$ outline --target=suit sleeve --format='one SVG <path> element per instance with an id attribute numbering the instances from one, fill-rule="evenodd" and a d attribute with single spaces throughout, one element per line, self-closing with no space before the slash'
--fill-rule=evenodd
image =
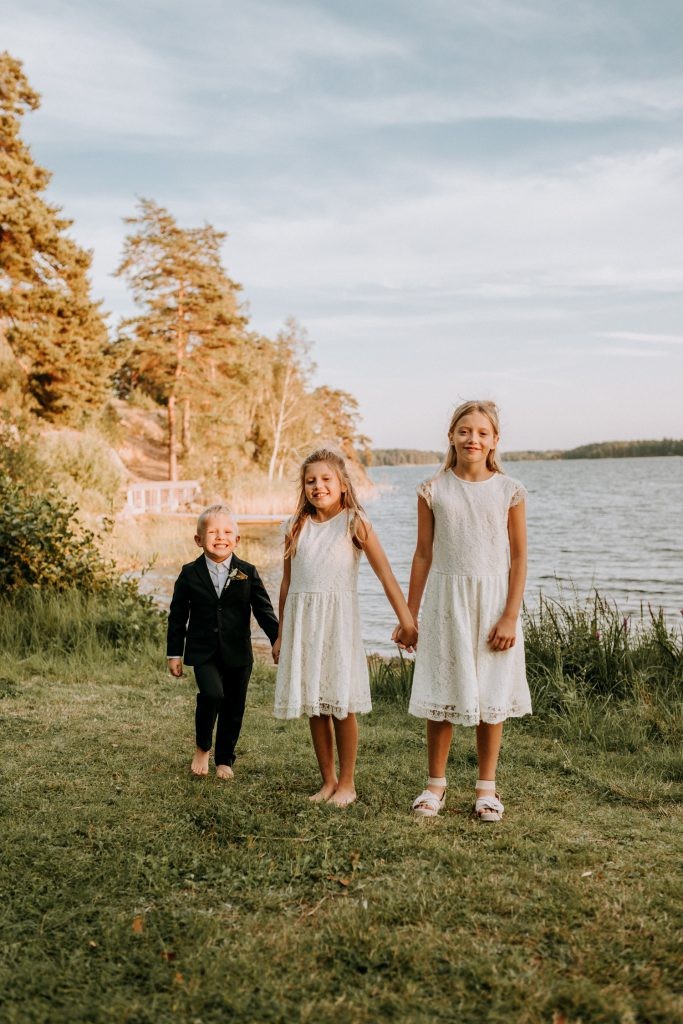
<path id="1" fill-rule="evenodd" d="M 167 632 L 167 657 L 183 657 L 187 624 L 190 610 L 190 591 L 182 572 L 176 580 L 169 610 Z"/>
<path id="2" fill-rule="evenodd" d="M 251 585 L 251 606 L 254 617 L 269 639 L 272 645 L 278 637 L 278 621 L 273 609 L 269 596 L 256 568 L 254 568 L 254 573 Z"/>

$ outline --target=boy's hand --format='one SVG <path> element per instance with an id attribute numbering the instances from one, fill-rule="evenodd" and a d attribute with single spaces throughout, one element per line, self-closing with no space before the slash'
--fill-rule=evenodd
<path id="1" fill-rule="evenodd" d="M 181 677 L 183 673 L 183 664 L 182 659 L 178 658 L 167 658 L 168 663 L 168 667 L 171 674 L 175 677 Z"/>
<path id="2" fill-rule="evenodd" d="M 280 650 L 281 646 L 281 639 L 282 638 L 278 637 L 272 646 L 272 654 L 274 663 L 277 664 L 279 663 Z"/>

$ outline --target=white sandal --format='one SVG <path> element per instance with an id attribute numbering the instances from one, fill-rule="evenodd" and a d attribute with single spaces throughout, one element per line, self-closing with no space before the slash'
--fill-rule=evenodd
<path id="1" fill-rule="evenodd" d="M 412 811 L 416 817 L 433 817 L 438 815 L 445 803 L 447 780 L 444 778 L 435 778 L 429 777 L 426 785 L 443 786 L 445 790 L 440 797 L 429 789 L 425 789 L 412 803 Z"/>
<path id="2" fill-rule="evenodd" d="M 495 782 L 483 780 L 477 780 L 476 787 L 479 790 L 489 790 L 487 794 L 476 798 L 474 807 L 474 811 L 478 819 L 483 822 L 489 823 L 500 822 L 502 819 L 504 811 L 504 806 L 500 800 L 498 795 L 495 791 Z"/>

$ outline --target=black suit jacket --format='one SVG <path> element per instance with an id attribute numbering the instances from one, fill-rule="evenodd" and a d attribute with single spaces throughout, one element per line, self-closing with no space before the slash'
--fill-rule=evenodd
<path id="1" fill-rule="evenodd" d="M 250 622 L 252 612 L 272 644 L 278 636 L 278 623 L 266 590 L 255 567 L 233 555 L 230 570 L 237 569 L 246 579 L 232 578 L 225 586 L 219 599 L 216 593 L 203 553 L 198 559 L 183 566 L 176 582 L 169 612 L 167 636 L 167 653 L 169 657 L 182 655 L 185 663 L 191 666 L 203 664 L 218 654 L 225 665 L 234 667 L 253 663 Z"/>

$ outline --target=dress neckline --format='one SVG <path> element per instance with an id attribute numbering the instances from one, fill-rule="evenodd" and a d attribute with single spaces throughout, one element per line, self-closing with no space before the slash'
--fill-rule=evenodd
<path id="1" fill-rule="evenodd" d="M 484 484 L 488 483 L 499 475 L 498 473 L 494 473 L 489 477 L 483 480 L 467 480 L 460 477 L 456 474 L 453 468 L 451 468 L 450 472 L 455 479 L 464 484 L 471 485 L 477 485 Z"/>
<path id="2" fill-rule="evenodd" d="M 314 520 L 309 514 L 308 521 L 313 525 L 317 527 L 321 527 L 333 522 L 337 520 L 347 509 L 342 508 L 339 512 L 329 519 L 321 521 Z"/>

